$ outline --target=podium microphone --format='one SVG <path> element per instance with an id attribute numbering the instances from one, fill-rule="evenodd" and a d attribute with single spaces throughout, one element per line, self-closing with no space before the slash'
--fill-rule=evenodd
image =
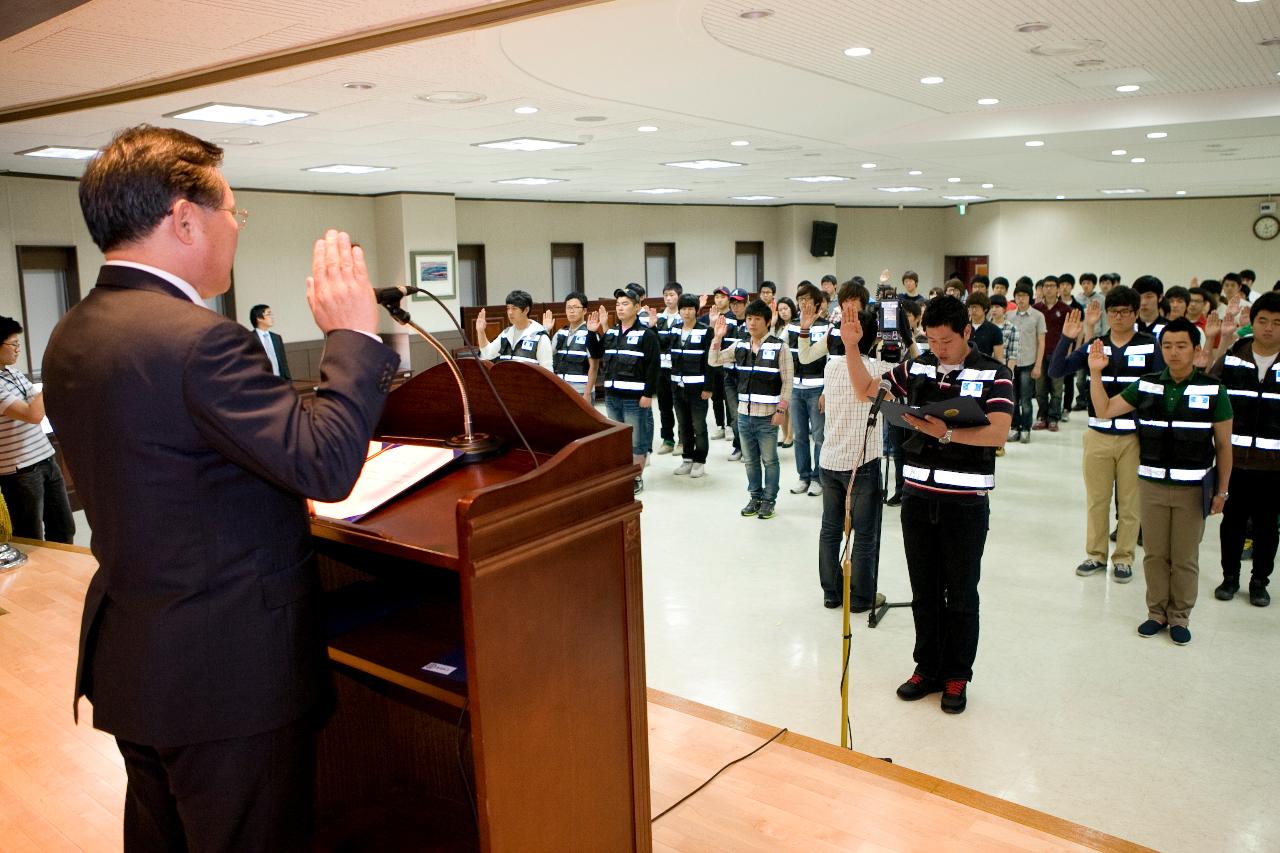
<path id="1" fill-rule="evenodd" d="M 396 306 L 406 296 L 410 294 L 426 293 L 421 289 L 416 287 L 404 285 L 392 286 L 394 287 L 374 288 L 375 298 L 379 305 L 388 306 Z"/>
<path id="2" fill-rule="evenodd" d="M 883 402 L 891 389 L 891 382 L 887 379 L 882 379 L 879 385 L 879 390 L 870 409 L 868 423 L 873 423 L 878 416 Z"/>

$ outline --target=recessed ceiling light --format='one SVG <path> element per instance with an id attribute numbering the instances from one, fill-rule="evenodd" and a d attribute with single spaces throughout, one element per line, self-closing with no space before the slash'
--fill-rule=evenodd
<path id="1" fill-rule="evenodd" d="M 735 147 L 742 147 L 749 146 L 750 142 L 747 140 L 733 140 L 730 144 Z"/>
<path id="2" fill-rule="evenodd" d="M 524 178 L 497 180 L 493 183 L 519 185 L 529 185 L 529 186 L 550 184 L 562 182 L 566 182 L 565 179 L 557 179 L 533 177 L 522 177 Z"/>
<path id="3" fill-rule="evenodd" d="M 518 151 L 538 151 L 579 146 L 581 143 L 532 138 L 515 138 L 474 144 L 473 147 L 477 147 Z"/>
<path id="4" fill-rule="evenodd" d="M 735 162 L 712 159 L 701 159 L 697 160 L 662 163 L 667 166 L 699 170 L 727 168 L 743 166 L 744 164 Z"/>
<path id="5" fill-rule="evenodd" d="M 1235 0 L 1235 2 L 1242 4 L 1249 4 L 1259 2 L 1259 0 Z"/>
<path id="6" fill-rule="evenodd" d="M 1146 162 L 1146 158 L 1142 157 L 1134 157 L 1130 159 L 1131 163 L 1137 164 L 1141 164 Z"/>
<path id="7" fill-rule="evenodd" d="M 479 93 L 464 91 L 441 91 L 414 96 L 415 98 L 425 102 L 447 104 L 466 104 L 478 102 L 484 100 L 486 96 Z"/>
<path id="8" fill-rule="evenodd" d="M 1168 134 L 1167 132 L 1158 131 L 1154 131 L 1146 134 L 1146 138 L 1154 140 L 1167 138 Z"/>
<path id="9" fill-rule="evenodd" d="M 994 184 L 990 183 L 983 183 L 982 185 L 981 183 L 981 188 L 986 189 L 992 189 L 994 188 Z"/>
<path id="10" fill-rule="evenodd" d="M 1042 147 L 1046 144 L 1043 140 L 1029 140 L 1023 143 L 1027 147 Z"/>
<path id="11" fill-rule="evenodd" d="M 875 187 L 879 191 L 894 193 L 901 193 L 926 191 L 926 188 L 914 186 L 894 186 L 890 187 Z"/>
<path id="12" fill-rule="evenodd" d="M 927 85 L 936 85 L 944 82 L 944 78 L 940 76 L 928 76 L 920 78 L 920 83 Z"/>
<path id="13" fill-rule="evenodd" d="M 996 105 L 1000 103 L 999 99 L 995 98 L 982 98 L 977 100 L 977 105 L 988 106 Z"/>
<path id="14" fill-rule="evenodd" d="M 746 196 L 738 196 L 730 197 L 734 200 L 749 201 L 753 201 L 776 200 L 778 197 L 767 195 L 748 195 Z"/>
<path id="15" fill-rule="evenodd" d="M 592 115 L 578 116 L 573 120 L 580 122 L 600 122 L 608 120 L 606 116 Z"/>
<path id="16" fill-rule="evenodd" d="M 369 90 L 375 88 L 376 84 L 369 82 L 357 81 L 353 81 L 342 84 L 343 88 L 355 90 Z"/>
<path id="17" fill-rule="evenodd" d="M 1122 148 L 1118 148 L 1111 151 L 1112 156 L 1123 156 L 1127 154 L 1127 150 Z"/>
<path id="18" fill-rule="evenodd" d="M 358 175 L 389 171 L 392 167 L 344 164 L 333 164 L 323 166 L 306 168 L 304 171 L 320 173 Z"/>
<path id="19" fill-rule="evenodd" d="M 1063 200 L 1067 197 L 1064 195 L 1056 195 L 1055 198 L 1057 200 Z"/>
<path id="20" fill-rule="evenodd" d="M 229 104 L 210 103 L 177 112 L 165 114 L 166 118 L 257 126 L 267 126 L 302 118 L 314 114 L 309 112 L 294 111 Z"/>
<path id="21" fill-rule="evenodd" d="M 631 190 L 629 192 L 647 194 L 666 194 L 686 192 L 689 190 L 673 188 L 651 188 L 649 189 L 641 189 Z"/>
<path id="22" fill-rule="evenodd" d="M 757 20 L 769 17 L 775 13 L 771 10 L 765 9 L 757 9 L 753 10 L 749 10 L 739 13 L 740 18 L 748 20 Z"/>
<path id="23" fill-rule="evenodd" d="M 910 176 L 919 176 L 923 174 L 922 170 L 911 170 L 906 173 Z"/>
<path id="24" fill-rule="evenodd" d="M 849 57 L 864 57 L 869 55 L 872 53 L 872 49 L 864 47 L 852 47 L 844 50 L 843 54 Z"/>
<path id="25" fill-rule="evenodd" d="M 636 127 L 637 132 L 648 133 L 656 132 L 660 129 L 656 126 L 646 125 Z"/>
<path id="26" fill-rule="evenodd" d="M 539 108 L 529 105 L 514 108 L 512 112 L 522 115 L 531 115 L 539 112 Z"/>
<path id="27" fill-rule="evenodd" d="M 1187 194 L 1187 190 L 1177 190 L 1179 191 L 1175 191 L 1175 195 L 1177 195 L 1182 196 Z"/>
<path id="28" fill-rule="evenodd" d="M 1147 192 L 1144 188 L 1115 188 L 1113 189 L 1101 189 L 1100 192 L 1104 194 L 1112 195 L 1119 194 L 1139 194 Z"/>
<path id="29" fill-rule="evenodd" d="M 828 175 L 819 175 L 815 176 L 810 176 L 792 177 L 788 180 L 811 183 L 834 182 L 839 182 L 851 180 L 847 177 Z"/>
<path id="30" fill-rule="evenodd" d="M 866 162 L 868 163 L 862 163 L 861 166 L 862 169 L 873 169 L 877 168 L 877 163 Z"/>
<path id="31" fill-rule="evenodd" d="M 1136 84 L 1126 84 L 1114 87 L 1116 92 L 1125 93 L 1130 93 L 1139 91 L 1141 87 Z"/>
<path id="32" fill-rule="evenodd" d="M 970 201 L 977 201 L 986 200 L 986 197 L 978 195 L 944 195 L 942 198 L 953 201 L 961 201 L 965 202 Z"/>
<path id="33" fill-rule="evenodd" d="M 14 153 L 25 156 L 61 159 L 84 160 L 91 158 L 97 153 L 97 149 L 59 146 L 44 146 L 21 151 Z"/>
<path id="34" fill-rule="evenodd" d="M 946 179 L 948 183 L 959 183 L 962 179 L 959 177 L 950 177 Z"/>
<path id="35" fill-rule="evenodd" d="M 1022 33 L 1033 33 L 1042 32 L 1049 29 L 1051 25 L 1043 22 L 1029 22 L 1015 26 L 1015 31 Z"/>

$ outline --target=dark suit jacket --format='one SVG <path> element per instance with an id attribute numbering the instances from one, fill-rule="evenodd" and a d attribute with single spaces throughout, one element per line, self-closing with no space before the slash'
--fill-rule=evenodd
<path id="1" fill-rule="evenodd" d="M 327 337 L 317 397 L 301 402 L 288 383 L 273 375 L 263 348 L 247 329 L 189 300 L 167 282 L 132 267 L 104 266 L 94 290 L 64 317 L 50 339 L 44 363 L 45 399 L 93 532 L 92 549 L 100 565 L 89 586 L 83 618 L 76 692 L 93 700 L 95 726 L 130 741 L 162 748 L 262 733 L 298 719 L 327 698 L 329 686 L 318 579 L 313 562 L 304 496 L 333 501 L 347 495 L 358 473 L 399 361 L 393 350 L 354 331 L 335 331 Z"/>
<path id="2" fill-rule="evenodd" d="M 279 334 L 272 332 L 268 332 L 280 371 L 281 378 L 288 380 L 292 379 L 284 349 L 283 340 Z M 261 340 L 257 336 L 255 331 L 255 340 Z"/>

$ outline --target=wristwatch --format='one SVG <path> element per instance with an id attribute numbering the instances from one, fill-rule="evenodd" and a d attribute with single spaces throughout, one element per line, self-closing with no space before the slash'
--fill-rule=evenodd
<path id="1" fill-rule="evenodd" d="M 949 444 L 952 440 L 953 436 L 953 428 L 948 428 L 944 434 L 939 439 L 939 443 L 943 445 Z"/>
<path id="2" fill-rule="evenodd" d="M 1219 497 L 1225 500 L 1229 497 L 1229 492 L 1216 493 L 1215 497 Z"/>

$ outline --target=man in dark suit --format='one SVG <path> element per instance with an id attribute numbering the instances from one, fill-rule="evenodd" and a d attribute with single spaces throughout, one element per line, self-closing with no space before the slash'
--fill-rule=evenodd
<path id="1" fill-rule="evenodd" d="M 273 373 L 287 380 L 292 380 L 281 335 L 269 330 L 274 324 L 274 316 L 270 306 L 264 304 L 254 305 L 250 312 L 250 324 L 269 359 Z"/>
<path id="2" fill-rule="evenodd" d="M 88 587 L 75 692 L 93 701 L 95 726 L 116 735 L 128 775 L 124 833 L 126 850 L 277 851 L 308 847 L 316 727 L 330 696 L 319 584 L 310 544 L 305 497 L 333 501 L 346 495 L 357 476 L 400 359 L 374 335 L 377 315 L 363 255 L 346 234 L 330 230 L 315 245 L 306 298 L 326 342 L 318 394 L 305 402 L 269 369 L 268 357 L 250 332 L 200 303 L 227 290 L 240 229 L 247 219 L 220 171 L 221 149 L 180 131 L 143 126 L 122 131 L 91 161 L 80 183 L 81 205 L 91 236 L 107 257 L 95 287 L 54 329 L 44 363 L 46 400 L 91 527 L 99 568 Z"/>

